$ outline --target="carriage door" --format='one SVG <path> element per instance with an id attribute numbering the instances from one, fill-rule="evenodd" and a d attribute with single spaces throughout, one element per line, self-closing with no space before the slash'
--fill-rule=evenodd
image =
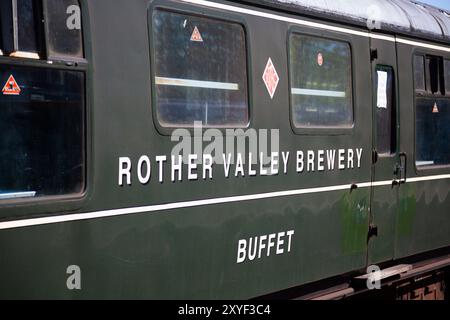
<path id="1" fill-rule="evenodd" d="M 371 36 L 371 55 L 373 90 L 373 102 L 372 113 L 373 129 L 372 142 L 373 148 L 372 171 L 371 202 L 371 209 L 368 239 L 368 265 L 375 264 L 392 259 L 394 255 L 396 218 L 398 201 L 398 190 L 401 183 L 401 163 L 402 157 L 398 151 L 398 112 L 396 48 L 395 42 L 386 40 L 390 38 L 379 39 L 375 34 Z"/>

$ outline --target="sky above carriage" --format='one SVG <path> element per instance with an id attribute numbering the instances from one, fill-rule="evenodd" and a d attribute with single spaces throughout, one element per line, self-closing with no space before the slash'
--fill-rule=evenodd
<path id="1" fill-rule="evenodd" d="M 421 2 L 431 4 L 429 5 L 433 5 L 437 7 L 445 9 L 450 10 L 450 0 L 421 0 Z"/>

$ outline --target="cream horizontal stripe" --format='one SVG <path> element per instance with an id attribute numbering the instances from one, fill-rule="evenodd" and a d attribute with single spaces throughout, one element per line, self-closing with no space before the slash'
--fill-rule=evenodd
<path id="1" fill-rule="evenodd" d="M 179 202 L 146 206 L 98 211 L 86 213 L 72 214 L 38 218 L 0 222 L 0 230 L 11 229 L 25 227 L 58 223 L 120 216 L 143 213 L 147 213 L 177 209 L 223 204 L 238 202 L 276 198 L 336 191 L 350 190 L 353 184 L 346 184 L 341 185 L 302 189 L 263 193 L 248 195 L 217 198 Z M 408 179 L 407 183 L 426 181 L 430 181 L 450 179 L 450 174 L 414 178 Z M 392 180 L 385 180 L 387 181 L 369 182 L 354 184 L 359 188 L 368 188 L 372 186 L 387 186 L 392 185 Z"/>
<path id="2" fill-rule="evenodd" d="M 32 191 L 28 192 L 23 192 L 5 193 L 0 193 L 0 200 L 8 199 L 21 198 L 34 197 L 36 194 L 36 192 Z"/>
<path id="3" fill-rule="evenodd" d="M 396 41 L 395 37 L 389 36 L 378 34 L 373 33 L 369 33 L 369 37 L 375 39 L 383 40 L 391 42 L 396 42 Z"/>
<path id="4" fill-rule="evenodd" d="M 397 37 L 396 40 L 399 43 L 407 44 L 413 46 L 417 46 L 440 51 L 450 52 L 450 47 L 446 47 L 442 46 L 429 44 L 421 42 L 409 40 Z"/>
<path id="5" fill-rule="evenodd" d="M 297 95 L 317 96 L 328 97 L 332 97 L 345 98 L 346 96 L 346 92 L 340 91 L 320 90 L 307 89 L 297 88 L 292 88 L 292 94 Z"/>
<path id="6" fill-rule="evenodd" d="M 450 52 L 450 47 L 429 44 L 417 41 L 413 41 L 402 38 L 396 38 L 391 36 L 373 33 L 366 31 L 362 31 L 341 27 L 298 19 L 288 17 L 261 11 L 239 7 L 203 0 L 181 0 L 182 2 L 218 9 L 260 17 L 276 20 L 309 27 L 328 30 L 343 33 L 383 40 L 393 42 L 397 42 L 441 51 Z"/>
<path id="7" fill-rule="evenodd" d="M 209 89 L 232 90 L 239 90 L 239 85 L 235 83 L 211 82 L 213 81 L 203 81 L 188 79 L 169 78 L 163 77 L 155 77 L 155 82 L 157 85 L 178 86 L 184 87 L 203 88 Z"/>
<path id="8" fill-rule="evenodd" d="M 292 23 L 294 24 L 307 26 L 315 28 L 324 29 L 344 33 L 354 34 L 355 35 L 369 37 L 369 32 L 355 30 L 341 27 L 333 26 L 325 24 L 287 17 L 260 11 L 238 7 L 230 5 L 202 0 L 181 0 L 181 1 L 198 5 L 201 5 L 212 8 L 220 9 L 233 12 L 262 17 L 270 19 Z"/>

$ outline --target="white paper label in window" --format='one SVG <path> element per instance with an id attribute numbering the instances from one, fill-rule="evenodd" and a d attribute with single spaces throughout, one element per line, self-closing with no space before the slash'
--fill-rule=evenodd
<path id="1" fill-rule="evenodd" d="M 387 81 L 388 73 L 384 71 L 377 71 L 378 75 L 378 82 L 377 103 L 377 107 L 380 108 L 387 108 Z"/>

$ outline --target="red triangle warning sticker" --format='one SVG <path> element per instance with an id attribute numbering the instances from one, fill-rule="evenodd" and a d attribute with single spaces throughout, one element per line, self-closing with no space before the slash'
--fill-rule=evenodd
<path id="1" fill-rule="evenodd" d="M 439 111 L 437 103 L 435 103 L 433 109 L 433 111 L 431 112 L 435 113 L 439 113 Z"/>
<path id="2" fill-rule="evenodd" d="M 203 39 L 196 25 L 191 36 L 191 39 L 189 40 L 196 42 L 203 42 Z"/>
<path id="3" fill-rule="evenodd" d="M 3 94 L 6 95 L 19 95 L 21 91 L 21 90 L 14 77 L 11 74 L 7 81 L 2 90 Z"/>

